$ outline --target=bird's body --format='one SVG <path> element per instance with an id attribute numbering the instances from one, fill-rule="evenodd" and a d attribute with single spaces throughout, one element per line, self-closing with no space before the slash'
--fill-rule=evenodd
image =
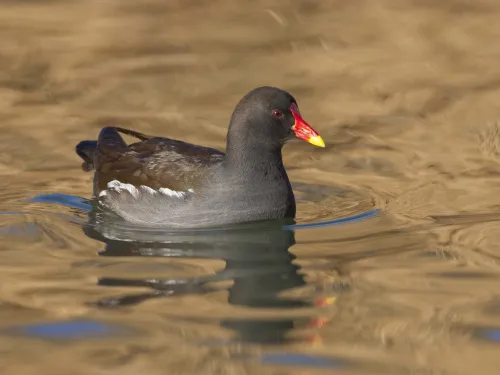
<path id="1" fill-rule="evenodd" d="M 279 89 L 265 87 L 254 90 L 245 96 L 235 109 L 229 127 L 226 152 L 167 138 L 149 136 L 123 128 L 107 127 L 101 130 L 97 141 L 82 141 L 77 147 L 77 153 L 84 159 L 83 169 L 94 170 L 94 194 L 102 206 L 114 212 L 128 221 L 142 225 L 191 228 L 214 226 L 259 220 L 295 217 L 295 201 L 292 189 L 282 161 L 281 147 L 298 132 L 291 125 L 297 128 L 299 118 L 312 140 L 322 139 L 301 118 L 297 108 L 294 114 L 288 109 L 297 107 L 291 95 Z M 119 132 L 139 138 L 139 142 L 127 145 Z"/>

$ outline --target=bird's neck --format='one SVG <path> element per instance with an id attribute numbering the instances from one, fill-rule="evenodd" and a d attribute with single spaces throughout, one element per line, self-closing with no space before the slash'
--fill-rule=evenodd
<path id="1" fill-rule="evenodd" d="M 232 196 L 237 197 L 238 203 L 246 209 L 251 208 L 256 214 L 255 219 L 270 218 L 295 217 L 296 208 L 294 194 L 282 160 L 281 145 L 276 147 L 268 147 L 269 145 L 256 144 L 252 147 L 251 142 L 228 142 L 225 158 L 222 169 L 224 186 L 231 189 L 225 196 L 228 200 Z"/>
<path id="2" fill-rule="evenodd" d="M 256 189 L 264 192 L 268 199 L 267 203 L 271 199 L 284 206 L 294 206 L 295 202 L 290 182 L 283 164 L 282 155 L 282 142 L 274 137 L 272 133 L 264 134 L 255 132 L 256 127 L 246 123 L 247 126 L 240 126 L 236 128 L 230 125 L 227 140 L 226 153 L 224 164 L 225 181 L 230 180 L 232 188 L 241 196 L 248 192 Z M 261 132 L 272 128 L 271 124 L 267 127 L 257 127 Z"/>
<path id="3" fill-rule="evenodd" d="M 238 144 L 239 142 L 228 142 L 226 152 L 225 162 L 226 168 L 230 170 L 233 175 L 241 175 L 258 180 L 262 178 L 272 177 L 277 174 L 286 177 L 286 173 L 283 166 L 281 146 L 263 145 L 253 145 L 246 143 Z"/>
<path id="4" fill-rule="evenodd" d="M 294 201 L 293 192 L 289 179 L 283 164 L 281 151 L 281 147 L 249 147 L 247 143 L 246 147 L 239 147 L 236 145 L 229 145 L 224 162 L 226 175 L 232 182 L 232 186 L 241 188 L 242 190 L 260 188 L 264 189 L 268 194 L 275 195 L 277 200 Z"/>

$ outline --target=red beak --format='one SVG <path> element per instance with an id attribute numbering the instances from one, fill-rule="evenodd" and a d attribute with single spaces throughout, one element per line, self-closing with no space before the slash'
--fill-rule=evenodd
<path id="1" fill-rule="evenodd" d="M 319 147 L 325 147 L 325 143 L 321 137 L 310 125 L 305 122 L 300 113 L 298 108 L 294 102 L 290 107 L 291 112 L 295 119 L 295 123 L 292 129 L 297 137 L 298 138 Z"/>

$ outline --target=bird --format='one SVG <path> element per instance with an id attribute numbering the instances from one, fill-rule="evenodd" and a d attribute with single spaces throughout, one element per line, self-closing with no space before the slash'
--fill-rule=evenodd
<path id="1" fill-rule="evenodd" d="M 113 213 L 127 222 L 141 226 L 177 228 L 203 228 L 276 219 L 296 219 L 296 204 L 294 194 L 282 160 L 282 147 L 290 141 L 297 138 L 319 147 L 325 147 L 325 143 L 319 134 L 303 119 L 296 100 L 290 93 L 277 87 L 263 86 L 249 91 L 236 105 L 229 122 L 225 152 L 212 148 L 163 137 L 146 135 L 126 128 L 111 126 L 102 128 L 96 140 L 84 140 L 76 145 L 76 153 L 83 159 L 82 170 L 94 172 L 93 185 L 93 198 L 97 200 L 99 209 Z M 138 142 L 127 144 L 119 133 L 137 138 Z"/>

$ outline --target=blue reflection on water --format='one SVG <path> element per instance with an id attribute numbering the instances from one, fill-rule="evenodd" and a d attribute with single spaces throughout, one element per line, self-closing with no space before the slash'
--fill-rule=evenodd
<path id="1" fill-rule="evenodd" d="M 347 224 L 362 221 L 376 216 L 382 212 L 379 208 L 374 210 L 368 211 L 360 214 L 354 215 L 348 217 L 331 220 L 322 222 L 312 223 L 296 224 L 283 227 L 287 230 L 290 229 L 294 230 L 301 229 L 309 229 L 330 226 Z"/>
<path id="2" fill-rule="evenodd" d="M 123 330 L 116 326 L 106 324 L 92 321 L 82 320 L 77 321 L 68 321 L 44 323 L 12 327 L 7 332 L 22 334 L 34 337 L 49 339 L 67 339 L 88 338 L 107 337 L 111 335 L 121 333 Z"/>
<path id="3" fill-rule="evenodd" d="M 85 211 L 89 211 L 93 208 L 89 200 L 84 198 L 79 197 L 65 194 L 57 193 L 51 194 L 44 194 L 38 195 L 28 201 L 28 202 L 57 204 L 74 208 L 80 209 Z"/>
<path id="4" fill-rule="evenodd" d="M 300 366 L 304 366 L 322 368 L 340 368 L 345 366 L 345 363 L 342 361 L 337 359 L 325 357 L 319 357 L 296 353 L 270 353 L 266 354 L 263 354 L 260 359 L 263 364 L 275 365 Z"/>
<path id="5" fill-rule="evenodd" d="M 487 339 L 493 341 L 500 342 L 500 329 L 496 329 L 488 328 L 490 329 L 485 329 L 483 332 L 483 336 Z"/>

